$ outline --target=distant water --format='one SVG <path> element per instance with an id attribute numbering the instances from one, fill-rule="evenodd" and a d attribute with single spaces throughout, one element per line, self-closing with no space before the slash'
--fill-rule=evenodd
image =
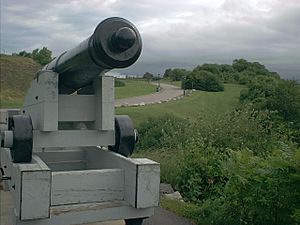
<path id="1" fill-rule="evenodd" d="M 299 84 L 300 82 L 300 68 L 295 68 L 291 69 L 290 67 L 286 66 L 274 66 L 268 69 L 272 70 L 270 71 L 274 71 L 277 72 L 283 79 L 296 80 Z"/>

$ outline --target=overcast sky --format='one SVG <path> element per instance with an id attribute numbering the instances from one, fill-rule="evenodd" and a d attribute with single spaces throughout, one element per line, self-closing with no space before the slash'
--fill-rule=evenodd
<path id="1" fill-rule="evenodd" d="M 300 0 L 75 0 L 71 1 L 55 0 L 1 0 L 1 52 L 11 53 L 23 50 L 31 51 L 36 48 L 47 46 L 55 56 L 68 49 L 73 47 L 92 34 L 93 30 L 100 21 L 108 17 L 115 16 L 123 17 L 134 23 L 140 31 L 143 39 L 143 50 L 142 55 L 135 65 L 122 72 L 129 74 L 142 74 L 146 71 L 163 74 L 165 69 L 171 67 L 182 67 L 190 69 L 199 64 L 208 63 L 231 63 L 234 58 L 244 58 L 250 61 L 258 61 L 264 64 L 271 70 L 279 72 L 284 77 L 300 79 Z"/>

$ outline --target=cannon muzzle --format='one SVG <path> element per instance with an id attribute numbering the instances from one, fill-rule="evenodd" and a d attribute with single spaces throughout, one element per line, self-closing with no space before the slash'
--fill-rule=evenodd
<path id="1" fill-rule="evenodd" d="M 125 68 L 133 64 L 137 60 L 141 53 L 142 45 L 141 37 L 136 27 L 130 22 L 122 18 L 112 17 L 101 22 L 96 28 L 93 34 L 89 38 L 82 42 L 76 47 L 63 53 L 48 64 L 42 69 L 49 70 L 53 70 L 59 74 L 59 94 L 70 94 L 92 83 L 95 77 L 102 73 L 115 68 Z"/>

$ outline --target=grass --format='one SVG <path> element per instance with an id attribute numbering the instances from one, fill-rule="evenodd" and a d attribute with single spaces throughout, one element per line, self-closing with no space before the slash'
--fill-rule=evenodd
<path id="1" fill-rule="evenodd" d="M 29 87 L 32 80 L 35 74 L 42 66 L 30 58 L 17 56 L 13 56 L 1 54 L 0 59 L 0 108 L 18 108 L 22 106 L 23 100 Z M 116 99 L 133 97 L 134 96 L 146 95 L 152 93 L 156 91 L 156 86 L 151 84 L 146 81 L 142 79 L 129 79 L 125 81 L 126 85 L 125 87 L 116 87 L 115 92 Z"/>
<path id="2" fill-rule="evenodd" d="M 116 99 L 127 98 L 144 95 L 150 94 L 155 92 L 156 90 L 156 86 L 148 83 L 147 81 L 141 80 L 125 80 L 126 86 L 122 87 L 116 87 L 115 90 L 115 95 Z M 25 95 L 26 91 L 22 91 L 22 94 L 20 93 L 21 96 L 17 96 L 15 97 L 10 95 L 5 95 L 5 97 L 2 97 L 0 103 L 0 108 L 18 108 L 22 106 L 23 102 L 23 95 Z"/>
<path id="3" fill-rule="evenodd" d="M 123 87 L 116 87 L 115 90 L 115 98 L 117 99 L 134 97 L 135 96 L 140 96 L 150 94 L 155 92 L 156 90 L 156 86 L 151 84 L 148 82 L 142 79 L 128 79 L 123 81 L 125 81 L 125 86 Z"/>
<path id="4" fill-rule="evenodd" d="M 0 108 L 9 108 L 7 109 L 20 108 L 23 104 L 23 98 L 19 99 L 19 98 L 15 99 L 10 99 L 12 100 L 4 99 L 0 99 Z"/>
<path id="5" fill-rule="evenodd" d="M 240 92 L 245 87 L 240 85 L 229 84 L 225 84 L 225 92 L 211 92 L 197 91 L 191 96 L 182 98 L 182 100 L 172 101 L 166 103 L 151 105 L 140 107 L 133 107 L 117 108 L 116 113 L 120 115 L 128 115 L 134 120 L 135 126 L 139 126 L 140 123 L 144 121 L 148 117 L 159 116 L 167 113 L 172 114 L 176 116 L 184 118 L 188 118 L 194 120 L 198 119 L 199 117 L 205 120 L 210 121 L 219 116 L 223 115 L 231 110 L 238 105 Z"/>
<path id="6" fill-rule="evenodd" d="M 181 202 L 181 201 L 164 198 L 162 198 L 160 203 L 162 207 L 173 212 L 178 215 L 186 218 L 191 220 L 193 223 L 198 224 L 204 224 L 199 221 L 199 215 L 201 212 L 201 207 L 192 203 L 186 202 Z"/>
<path id="7" fill-rule="evenodd" d="M 32 79 L 35 74 L 42 66 L 30 58 L 23 57 L 17 56 L 12 56 L 0 54 L 0 59 L 0 101 L 0 108 L 13 108 L 20 107 L 22 104 L 24 96 L 26 92 L 30 85 Z"/>

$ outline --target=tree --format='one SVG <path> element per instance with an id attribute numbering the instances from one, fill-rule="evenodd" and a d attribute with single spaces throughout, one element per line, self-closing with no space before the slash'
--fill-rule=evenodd
<path id="1" fill-rule="evenodd" d="M 144 79 L 150 80 L 154 77 L 153 74 L 152 74 L 148 72 L 146 72 L 143 76 Z"/>
<path id="2" fill-rule="evenodd" d="M 45 65 L 51 61 L 52 57 L 51 58 L 52 52 L 50 50 L 45 47 L 44 46 L 41 50 L 37 49 L 33 50 L 32 54 L 32 58 L 36 61 L 42 65 Z"/>
<path id="3" fill-rule="evenodd" d="M 22 51 L 17 54 L 17 55 L 25 57 L 27 57 L 31 58 L 31 53 L 24 51 Z"/>
<path id="4" fill-rule="evenodd" d="M 184 69 L 176 68 L 173 69 L 169 68 L 170 69 L 166 69 L 164 74 L 163 78 L 169 78 L 173 81 L 181 81 L 183 78 L 184 77 L 190 72 Z"/>
<path id="5" fill-rule="evenodd" d="M 273 92 L 267 96 L 267 108 L 269 109 L 278 111 L 279 115 L 283 117 L 283 119 L 288 120 L 286 121 L 299 122 L 300 124 L 300 89 L 298 84 L 294 81 L 285 80 L 281 80 L 277 85 L 277 86 L 273 88 Z"/>
<path id="6" fill-rule="evenodd" d="M 208 71 L 202 70 L 198 71 L 195 71 L 187 75 L 186 79 L 183 80 L 182 85 L 185 89 L 195 89 L 200 90 L 213 92 L 224 91 L 224 87 L 222 83 L 220 81 L 215 75 Z"/>
<path id="7" fill-rule="evenodd" d="M 42 65 L 45 65 L 49 63 L 52 59 L 52 52 L 46 47 L 41 48 L 43 49 L 38 49 L 40 48 L 35 49 L 30 53 L 31 52 L 22 51 L 15 55 L 24 56 L 22 57 L 27 57 L 31 58 Z"/>
<path id="8" fill-rule="evenodd" d="M 168 78 L 172 76 L 172 69 L 170 68 L 168 69 L 166 69 L 164 73 L 163 78 Z"/>
<path id="9" fill-rule="evenodd" d="M 189 71 L 188 71 L 184 69 L 174 68 L 176 69 L 173 69 L 172 73 L 171 80 L 176 81 L 181 81 L 183 78 L 184 77 L 188 75 Z"/>
<path id="10" fill-rule="evenodd" d="M 200 66 L 198 65 L 194 70 L 194 71 L 198 71 L 203 70 L 208 71 L 216 75 L 218 75 L 220 72 L 220 65 L 216 64 L 206 64 L 208 63 L 204 64 Z"/>
<path id="11" fill-rule="evenodd" d="M 243 59 L 235 59 L 232 64 L 232 66 L 237 72 L 241 72 L 247 69 L 249 65 L 249 62 L 247 60 Z"/>

